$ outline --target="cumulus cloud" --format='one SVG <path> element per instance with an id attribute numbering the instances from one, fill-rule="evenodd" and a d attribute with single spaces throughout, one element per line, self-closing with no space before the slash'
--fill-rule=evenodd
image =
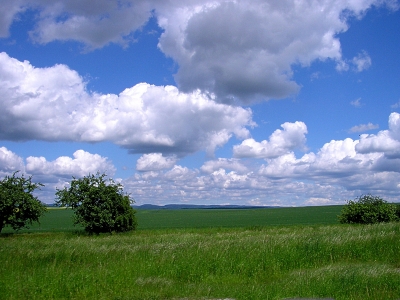
<path id="1" fill-rule="evenodd" d="M 0 102 L 3 110 L 0 116 L 0 138 L 10 140 L 26 140 L 33 139 L 51 141 L 71 141 L 94 142 L 111 141 L 135 153 L 167 153 L 183 155 L 205 149 L 211 155 L 216 148 L 222 146 L 234 135 L 240 139 L 247 138 L 249 134 L 246 126 L 253 126 L 251 110 L 216 103 L 198 91 L 187 94 L 181 92 L 174 86 L 155 86 L 142 83 L 126 89 L 118 95 L 108 94 L 88 93 L 82 79 L 78 73 L 64 65 L 57 65 L 47 68 L 35 68 L 27 61 L 20 62 L 4 53 L 0 53 Z"/>
<path id="2" fill-rule="evenodd" d="M 145 154 L 138 159 L 137 162 L 136 166 L 136 170 L 141 171 L 157 171 L 165 169 L 169 169 L 173 166 L 174 166 L 177 161 L 177 160 L 176 156 L 165 157 L 160 153 L 152 153 L 150 154 Z"/>
<path id="3" fill-rule="evenodd" d="M 295 93 L 299 90 L 298 84 L 292 80 L 292 65 L 299 64 L 305 66 L 316 60 L 332 59 L 342 64 L 341 69 L 349 68 L 342 57 L 340 41 L 336 34 L 346 31 L 348 27 L 346 20 L 347 16 L 361 16 L 372 4 L 379 5 L 379 1 L 321 1 L 317 2 L 287 0 L 283 1 L 243 1 L 208 1 L 198 2 L 194 1 L 192 5 L 165 5 L 156 9 L 159 25 L 165 30 L 160 39 L 159 47 L 165 53 L 177 61 L 180 67 L 176 77 L 179 87 L 186 92 L 199 89 L 217 94 L 217 100 L 233 103 L 237 101 L 247 102 L 271 98 L 283 98 Z M 370 66 L 370 59 L 366 52 L 362 53 L 350 62 L 360 71 Z"/>
<path id="4" fill-rule="evenodd" d="M 275 157 L 264 158 L 262 165 L 258 165 L 259 160 L 245 159 L 247 160 L 223 158 L 207 161 L 199 170 L 177 165 L 174 157 L 163 156 L 159 153 L 144 155 L 138 160 L 138 168 L 145 172 L 136 173 L 133 177 L 120 180 L 126 192 L 131 193 L 138 204 L 151 203 L 161 204 L 187 202 L 200 204 L 211 203 L 249 204 L 266 205 L 319 205 L 344 203 L 344 199 L 351 199 L 361 194 L 369 192 L 380 195 L 389 201 L 398 201 L 397 197 L 400 190 L 400 162 L 398 138 L 400 114 L 392 113 L 389 118 L 389 129 L 380 131 L 375 135 L 361 135 L 359 140 L 348 139 L 327 141 L 317 152 L 308 152 L 298 158 L 292 150 Z M 81 176 L 101 170 L 106 170 L 108 174 L 115 168 L 108 159 L 97 154 L 91 154 L 82 150 L 76 151 L 72 157 L 60 157 L 52 161 L 42 157 L 28 157 L 24 167 L 22 158 L 2 146 L 0 150 L 0 172 L 11 172 L 18 168 L 24 169 L 45 184 L 45 194 L 50 204 L 53 200 L 55 187 L 61 187 L 65 185 L 69 176 Z M 250 161 L 251 168 L 246 164 Z"/>
<path id="5" fill-rule="evenodd" d="M 60 1 L 33 0 L 24 2 L 30 2 L 30 6 L 40 11 L 38 21 L 30 34 L 33 41 L 44 44 L 57 40 L 65 41 L 68 40 L 76 40 L 86 45 L 89 50 L 102 47 L 112 42 L 126 46 L 133 41 L 133 33 L 144 25 L 150 17 L 152 8 L 151 1 L 141 0 L 129 1 L 125 0 L 121 1 L 97 0 L 95 6 L 91 0 L 71 1 Z"/>
<path id="6" fill-rule="evenodd" d="M 221 168 L 210 173 L 204 174 L 179 166 L 174 166 L 172 170 L 154 173 L 150 178 L 146 173 L 136 174 L 134 177 L 123 180 L 124 187 L 134 196 L 138 204 L 148 203 L 150 202 L 162 205 L 170 203 L 172 198 L 175 202 L 203 204 L 220 203 L 231 204 L 266 205 L 307 205 L 306 201 L 311 198 L 334 197 L 339 198 L 349 193 L 342 187 L 326 183 L 322 184 L 317 183 L 310 180 L 300 181 L 294 181 L 290 178 L 282 179 L 271 178 L 262 174 L 251 172 L 243 172 L 239 173 Z"/>
<path id="7" fill-rule="evenodd" d="M 13 152 L 9 150 L 5 147 L 0 147 L 0 174 L 6 174 L 18 171 L 24 172 L 25 168 L 24 163 L 22 158 Z"/>
<path id="8" fill-rule="evenodd" d="M 206 162 L 201 166 L 200 170 L 203 172 L 207 173 L 211 173 L 222 168 L 222 169 L 235 171 L 239 173 L 243 173 L 249 170 L 248 169 L 248 168 L 239 161 L 241 160 L 235 159 L 219 158 L 216 160 L 211 160 Z"/>
<path id="9" fill-rule="evenodd" d="M 0 174 L 2 177 L 13 173 L 19 170 L 23 175 L 32 176 L 32 181 L 44 184 L 40 189 L 35 191 L 35 196 L 38 196 L 41 201 L 47 203 L 54 203 L 54 194 L 57 188 L 62 188 L 69 183 L 72 177 L 82 177 L 91 174 L 95 174 L 98 172 L 107 174 L 109 176 L 114 176 L 116 169 L 113 164 L 109 159 L 98 154 L 92 154 L 83 150 L 78 150 L 73 153 L 73 157 L 61 156 L 52 161 L 48 161 L 45 157 L 38 157 L 28 156 L 26 160 L 4 147 L 0 147 Z"/>
<path id="10" fill-rule="evenodd" d="M 92 154 L 83 150 L 78 150 L 73 153 L 73 158 L 65 156 L 59 157 L 53 161 L 47 161 L 45 157 L 33 157 L 31 156 L 26 159 L 26 169 L 30 174 L 39 175 L 49 175 L 67 177 L 75 176 L 80 177 L 87 176 L 88 174 L 105 173 L 108 175 L 113 176 L 116 170 L 113 164 L 108 159 L 97 154 Z"/>
<path id="11" fill-rule="evenodd" d="M 353 140 L 349 138 L 342 140 L 333 140 L 326 144 L 316 153 L 311 152 L 304 155 L 300 158 L 296 158 L 293 152 L 274 158 L 267 160 L 267 164 L 263 164 L 259 170 L 259 174 L 271 178 L 291 178 L 297 180 L 312 180 L 321 183 L 341 186 L 351 190 L 359 189 L 364 193 L 369 190 L 387 189 L 397 190 L 397 184 L 394 183 L 400 176 L 400 156 L 397 157 L 393 156 L 393 141 L 386 131 L 381 131 L 372 142 L 367 144 L 363 141 L 366 137 L 362 135 L 360 140 Z"/>
<path id="12" fill-rule="evenodd" d="M 215 0 L 166 1 L 154 0 L 120 1 L 99 0 L 94 7 L 91 0 L 73 1 L 22 0 L 14 1 L 7 1 L 0 10 L 0 36 L 6 36 L 9 28 L 16 15 L 28 7 L 37 13 L 35 25 L 30 34 L 33 40 L 39 43 L 48 43 L 55 40 L 76 40 L 86 45 L 89 50 L 104 46 L 110 43 L 117 43 L 127 46 L 133 39 L 133 34 L 145 24 L 153 15 L 163 31 L 159 41 L 159 48 L 168 56 L 174 59 L 179 67 L 176 78 L 179 88 L 188 94 L 199 89 L 203 92 L 215 95 L 214 100 L 221 102 L 238 103 L 248 103 L 262 99 L 283 98 L 298 92 L 301 87 L 292 79 L 293 65 L 306 66 L 317 60 L 330 59 L 336 61 L 338 70 L 348 70 L 350 64 L 357 73 L 371 66 L 371 60 L 367 52 L 363 51 L 351 60 L 342 57 L 340 41 L 337 34 L 348 30 L 347 18 L 354 16 L 361 18 L 372 5 L 378 6 L 385 4 L 392 9 L 397 9 L 394 1 L 369 0 L 363 1 L 324 0 L 317 3 L 313 1 Z"/>
<path id="13" fill-rule="evenodd" d="M 269 141 L 265 140 L 258 142 L 253 139 L 246 139 L 239 145 L 234 146 L 233 151 L 235 157 L 247 157 L 268 158 L 277 157 L 296 149 L 300 149 L 304 150 L 306 148 L 305 144 L 306 140 L 305 134 L 307 134 L 307 126 L 302 122 L 297 121 L 293 123 L 286 122 L 280 126 L 284 129 L 282 130 L 278 129 L 270 136 Z"/>
<path id="14" fill-rule="evenodd" d="M 179 185 L 178 181 L 179 182 L 185 182 L 185 181 L 195 177 L 198 171 L 194 170 L 190 170 L 189 168 L 180 166 L 181 165 L 175 165 L 172 169 L 167 171 L 164 178 L 169 181 L 174 181 Z"/>
<path id="15" fill-rule="evenodd" d="M 360 141 L 356 147 L 357 152 L 362 153 L 376 153 L 380 152 L 385 154 L 387 157 L 391 157 L 400 158 L 400 114 L 393 112 L 389 117 L 389 130 L 384 130 L 379 132 L 375 135 L 373 134 L 362 134 L 360 137 Z"/>
<path id="16" fill-rule="evenodd" d="M 379 127 L 379 125 L 377 124 L 367 123 L 369 124 L 362 124 L 355 126 L 354 126 L 348 131 L 351 133 L 359 132 L 363 132 L 371 130 L 378 129 Z"/>

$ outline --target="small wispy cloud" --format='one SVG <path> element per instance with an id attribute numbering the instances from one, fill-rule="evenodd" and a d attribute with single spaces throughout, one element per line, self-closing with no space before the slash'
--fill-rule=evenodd
<path id="1" fill-rule="evenodd" d="M 311 81 L 313 81 L 319 79 L 321 75 L 321 72 L 316 72 L 312 73 L 310 77 Z"/>
<path id="2" fill-rule="evenodd" d="M 361 72 L 367 69 L 371 66 L 372 62 L 370 57 L 366 51 L 362 51 L 362 52 L 352 59 L 353 67 L 354 65 L 354 70 L 357 72 Z"/>
<path id="3" fill-rule="evenodd" d="M 400 99 L 398 102 L 392 105 L 391 106 L 392 109 L 396 109 L 400 107 Z"/>
<path id="4" fill-rule="evenodd" d="M 358 108 L 362 106 L 361 99 L 362 98 L 359 98 L 355 100 L 350 102 L 351 105 Z"/>
<path id="5" fill-rule="evenodd" d="M 377 124 L 367 123 L 369 124 L 362 124 L 355 126 L 348 130 L 349 133 L 363 132 L 371 130 L 378 129 L 379 127 L 379 125 Z"/>
<path id="6" fill-rule="evenodd" d="M 338 62 L 337 60 L 336 69 L 339 73 L 340 72 L 348 71 L 349 70 L 349 66 L 345 61 L 341 60 L 339 60 Z"/>
<path id="7" fill-rule="evenodd" d="M 363 50 L 358 55 L 354 57 L 350 60 L 344 60 L 340 59 L 336 61 L 336 70 L 339 72 L 343 72 L 351 70 L 352 71 L 357 72 L 361 72 L 368 69 L 372 64 L 372 62 L 371 58 L 367 52 Z"/>

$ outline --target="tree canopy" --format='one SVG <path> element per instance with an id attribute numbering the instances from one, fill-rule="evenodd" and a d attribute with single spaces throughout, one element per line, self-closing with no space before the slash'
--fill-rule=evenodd
<path id="1" fill-rule="evenodd" d="M 0 181 L 0 233 L 6 225 L 10 225 L 15 231 L 25 227 L 34 222 L 39 222 L 39 218 L 47 211 L 45 205 L 32 194 L 34 191 L 44 185 L 40 183 L 32 183 L 32 177 L 25 178 L 24 175 L 17 177 L 18 172 L 14 172 L 12 176 L 5 176 L 4 179 Z"/>
<path id="2" fill-rule="evenodd" d="M 391 204 L 381 198 L 377 196 L 368 195 L 364 195 L 359 197 L 354 200 L 349 200 L 343 208 L 339 217 L 340 223 L 361 224 L 370 224 L 382 222 L 398 221 L 397 208 L 395 204 Z"/>
<path id="3" fill-rule="evenodd" d="M 56 196 L 56 205 L 69 207 L 74 210 L 74 223 L 82 225 L 88 233 L 119 232 L 134 230 L 137 225 L 135 211 L 130 205 L 134 202 L 130 198 L 128 194 L 124 194 L 122 185 L 111 179 L 106 180 L 107 175 L 98 173 L 95 175 L 91 174 L 79 179 L 73 178 L 69 186 L 62 189 L 57 189 Z"/>

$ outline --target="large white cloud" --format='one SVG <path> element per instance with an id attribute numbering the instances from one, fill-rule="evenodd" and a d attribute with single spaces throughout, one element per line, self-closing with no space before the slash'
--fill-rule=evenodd
<path id="1" fill-rule="evenodd" d="M 26 158 L 26 169 L 30 174 L 41 175 L 49 175 L 65 177 L 69 177 L 73 176 L 80 177 L 87 176 L 88 174 L 105 173 L 108 175 L 113 176 L 116 170 L 113 164 L 108 159 L 97 154 L 92 154 L 83 150 L 78 150 L 73 153 L 73 158 L 65 156 L 59 157 L 53 161 L 47 161 L 45 157 L 33 157 L 31 156 Z"/>
<path id="2" fill-rule="evenodd" d="M 258 142 L 253 139 L 246 139 L 239 145 L 234 146 L 233 151 L 235 157 L 247 157 L 268 158 L 277 157 L 296 149 L 305 149 L 305 144 L 306 140 L 305 135 L 307 132 L 307 126 L 302 122 L 297 121 L 294 123 L 287 122 L 281 125 L 283 130 L 278 129 L 270 136 L 269 141 L 265 140 Z"/>
<path id="3" fill-rule="evenodd" d="M 370 7 L 386 4 L 393 9 L 398 9 L 398 2 L 391 0 L 338 0 L 306 1 L 286 0 L 276 1 L 254 0 L 192 0 L 188 1 L 168 0 L 137 0 L 133 1 L 97 0 L 95 6 L 91 0 L 70 1 L 26 0 L 8 1 L 0 9 L 0 36 L 6 36 L 10 26 L 17 13 L 28 7 L 35 9 L 38 13 L 31 35 L 35 42 L 46 43 L 56 40 L 76 40 L 83 43 L 90 49 L 101 47 L 111 42 L 118 43 L 127 46 L 133 39 L 133 33 L 142 27 L 152 15 L 156 16 L 159 25 L 164 31 L 160 38 L 159 48 L 178 63 L 179 69 L 176 78 L 179 88 L 186 93 L 198 90 L 216 95 L 215 100 L 225 102 L 247 102 L 272 98 L 283 98 L 298 91 L 300 87 L 292 78 L 292 66 L 298 64 L 306 66 L 317 60 L 330 59 L 336 61 L 338 70 L 348 70 L 350 63 L 355 71 L 363 71 L 371 65 L 371 59 L 363 49 L 359 49 L 359 55 L 350 60 L 342 57 L 340 41 L 337 34 L 348 29 L 347 18 L 355 16 L 361 18 Z"/>
<path id="4" fill-rule="evenodd" d="M 299 91 L 299 86 L 292 79 L 292 65 L 297 64 L 305 66 L 316 60 L 332 59 L 340 65 L 348 65 L 342 57 L 340 41 L 336 34 L 347 30 L 347 17 L 354 15 L 360 17 L 372 4 L 379 5 L 385 1 L 349 1 L 337 0 L 315 1 L 297 1 L 291 0 L 271 1 L 240 0 L 242 1 L 204 1 L 194 3 L 191 7 L 187 4 L 167 5 L 156 9 L 159 25 L 166 31 L 161 35 L 159 48 L 177 61 L 180 67 L 176 79 L 181 89 L 187 92 L 198 88 L 215 93 L 220 101 L 234 102 L 239 101 L 248 102 L 265 98 L 282 98 Z M 365 51 L 351 61 L 358 72 L 370 67 L 371 60 Z"/>
<path id="5" fill-rule="evenodd" d="M 86 91 L 84 82 L 78 73 L 61 64 L 47 68 L 36 68 L 26 61 L 22 62 L 9 57 L 6 53 L 0 53 L 0 102 L 2 106 L 2 113 L 0 117 L 0 138 L 11 140 L 27 140 L 32 139 L 54 141 L 61 140 L 91 142 L 111 141 L 136 153 L 172 153 L 183 155 L 200 150 L 207 150 L 211 155 L 216 148 L 222 146 L 234 135 L 241 139 L 248 137 L 249 133 L 245 126 L 253 125 L 251 110 L 216 103 L 197 91 L 187 94 L 178 91 L 177 87 L 169 86 L 163 87 L 142 83 L 126 89 L 118 95 L 90 93 Z"/>

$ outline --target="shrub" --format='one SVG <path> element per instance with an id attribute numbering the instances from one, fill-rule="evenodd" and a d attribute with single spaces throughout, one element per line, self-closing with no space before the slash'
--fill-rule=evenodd
<path id="1" fill-rule="evenodd" d="M 98 173 L 95 175 L 91 175 L 78 179 L 73 178 L 68 189 L 66 186 L 63 190 L 57 189 L 56 196 L 56 205 L 70 207 L 74 210 L 74 224 L 79 224 L 83 226 L 87 232 L 91 233 L 112 232 L 121 232 L 134 230 L 137 225 L 135 211 L 131 206 L 133 202 L 128 195 L 123 193 L 123 188 L 121 184 L 115 182 L 110 178 L 107 183 L 105 179 L 107 175 Z"/>
<path id="2" fill-rule="evenodd" d="M 387 203 L 388 202 L 377 196 L 368 195 L 364 195 L 359 197 L 354 200 L 349 200 L 342 210 L 340 215 L 338 216 L 340 223 L 361 224 L 370 224 L 382 222 L 389 222 L 398 220 L 397 211 L 396 205 Z"/>
<path id="3" fill-rule="evenodd" d="M 32 177 L 26 178 L 22 175 L 20 178 L 15 175 L 19 172 L 14 172 L 12 176 L 7 176 L 2 180 L 0 182 L 0 233 L 6 225 L 10 225 L 15 231 L 25 227 L 28 228 L 27 223 L 31 224 L 34 222 L 39 222 L 39 218 L 46 210 L 45 205 L 35 197 L 31 194 L 43 184 L 39 183 L 32 183 Z"/>

